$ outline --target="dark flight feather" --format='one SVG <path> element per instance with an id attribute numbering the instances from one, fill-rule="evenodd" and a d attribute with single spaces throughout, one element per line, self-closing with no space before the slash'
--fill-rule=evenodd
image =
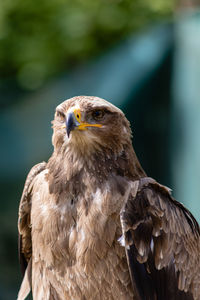
<path id="1" fill-rule="evenodd" d="M 128 262 L 133 284 L 136 288 L 141 300 L 186 300 L 199 299 L 200 292 L 199 269 L 200 265 L 199 256 L 199 250 L 200 230 L 197 222 L 192 215 L 183 205 L 172 198 L 169 191 L 166 187 L 160 185 L 150 178 L 142 178 L 139 182 L 138 190 L 135 197 L 130 196 L 127 202 L 121 212 L 121 219 Z"/>

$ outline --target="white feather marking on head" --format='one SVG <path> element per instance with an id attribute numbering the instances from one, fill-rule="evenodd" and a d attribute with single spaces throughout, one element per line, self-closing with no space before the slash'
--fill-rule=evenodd
<path id="1" fill-rule="evenodd" d="M 76 110 L 80 110 L 80 107 L 78 103 L 75 103 L 77 104 L 73 106 L 68 109 L 67 113 L 72 112 L 74 112 Z"/>

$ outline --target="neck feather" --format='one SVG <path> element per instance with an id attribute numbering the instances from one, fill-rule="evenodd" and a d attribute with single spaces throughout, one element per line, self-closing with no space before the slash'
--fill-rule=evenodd
<path id="1" fill-rule="evenodd" d="M 47 165 L 49 172 L 48 178 L 50 186 L 50 192 L 56 192 L 65 190 L 69 184 L 74 183 L 75 181 L 80 183 L 84 178 L 88 176 L 95 183 L 101 184 L 107 180 L 111 176 L 119 176 L 127 178 L 127 180 L 136 180 L 146 175 L 141 166 L 138 160 L 131 144 L 125 144 L 119 152 L 114 152 L 110 149 L 100 148 L 93 152 L 89 156 L 79 152 L 73 151 L 69 149 L 65 151 L 54 152 Z"/>

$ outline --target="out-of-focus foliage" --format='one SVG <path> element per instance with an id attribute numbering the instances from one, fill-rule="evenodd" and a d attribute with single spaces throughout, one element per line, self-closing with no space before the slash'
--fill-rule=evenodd
<path id="1" fill-rule="evenodd" d="M 125 0 L 123 1 L 117 0 L 35 0 L 0 0 L 0 78 L 16 78 L 20 86 L 27 89 L 36 89 L 43 84 L 46 79 L 55 74 L 68 68 L 76 63 L 96 55 L 130 33 L 143 27 L 156 20 L 171 17 L 173 10 L 175 1 L 171 0 Z"/>

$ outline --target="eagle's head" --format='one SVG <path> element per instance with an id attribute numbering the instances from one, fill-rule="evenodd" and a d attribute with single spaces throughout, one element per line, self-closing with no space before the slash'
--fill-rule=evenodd
<path id="1" fill-rule="evenodd" d="M 122 152 L 124 148 L 124 145 L 131 144 L 131 135 L 130 124 L 121 110 L 107 101 L 97 97 L 79 96 L 80 97 L 75 97 L 65 101 L 57 106 L 53 123 L 54 132 L 53 137 L 53 143 L 55 150 L 62 151 L 71 149 L 73 152 L 77 152 L 86 156 L 94 152 L 101 151 L 101 150 L 118 154 Z"/>
<path id="2" fill-rule="evenodd" d="M 52 123 L 54 131 L 52 139 L 54 147 L 54 152 L 48 163 L 49 171 L 53 174 L 52 183 L 54 178 L 63 178 L 58 180 L 65 186 L 66 180 L 72 178 L 77 178 L 74 174 L 78 174 L 84 170 L 88 170 L 89 174 L 93 174 L 94 180 L 95 178 L 99 181 L 107 178 L 111 172 L 121 176 L 126 176 L 132 179 L 137 178 L 145 174 L 141 167 L 133 149 L 131 139 L 131 131 L 129 122 L 121 110 L 107 101 L 97 97 L 79 96 L 65 101 L 56 107 L 55 117 Z"/>

